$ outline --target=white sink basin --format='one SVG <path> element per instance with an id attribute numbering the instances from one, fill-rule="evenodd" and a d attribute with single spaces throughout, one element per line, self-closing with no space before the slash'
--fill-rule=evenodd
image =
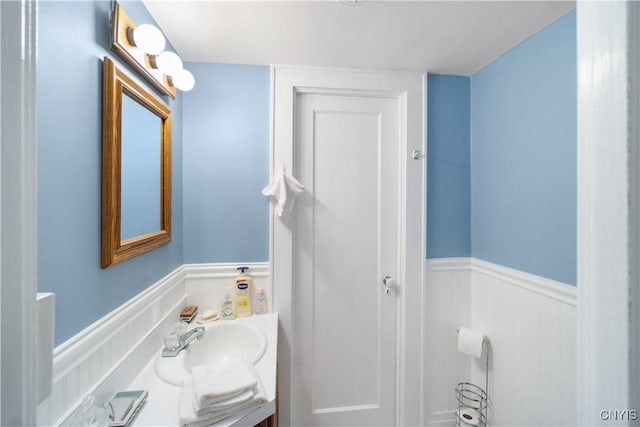
<path id="1" fill-rule="evenodd" d="M 255 364 L 260 360 L 266 351 L 267 339 L 264 333 L 253 325 L 236 321 L 219 321 L 205 326 L 206 331 L 202 339 L 194 341 L 175 357 L 163 357 L 159 355 L 156 360 L 155 369 L 158 376 L 164 381 L 170 384 L 181 386 L 186 378 L 190 376 L 192 367 L 200 365 L 214 365 L 230 358 L 240 358 Z"/>

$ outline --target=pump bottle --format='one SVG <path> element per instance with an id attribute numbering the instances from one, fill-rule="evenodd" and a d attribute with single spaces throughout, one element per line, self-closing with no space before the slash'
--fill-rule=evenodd
<path id="1" fill-rule="evenodd" d="M 237 268 L 240 272 L 239 276 L 236 277 L 235 282 L 235 313 L 236 317 L 247 317 L 252 314 L 251 301 L 251 292 L 252 278 L 246 271 L 250 267 L 242 266 Z"/>

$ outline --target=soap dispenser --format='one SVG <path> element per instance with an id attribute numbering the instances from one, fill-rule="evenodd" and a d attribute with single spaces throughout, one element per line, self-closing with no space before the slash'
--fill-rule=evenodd
<path id="1" fill-rule="evenodd" d="M 221 307 L 220 313 L 221 319 L 226 320 L 231 320 L 235 318 L 234 305 L 232 297 L 232 292 L 230 287 L 227 287 L 224 295 L 223 300 Z"/>
<path id="2" fill-rule="evenodd" d="M 250 267 L 242 266 L 237 268 L 240 272 L 239 276 L 236 277 L 235 282 L 235 311 L 236 317 L 247 317 L 252 314 L 251 301 L 251 292 L 252 278 L 246 271 Z"/>

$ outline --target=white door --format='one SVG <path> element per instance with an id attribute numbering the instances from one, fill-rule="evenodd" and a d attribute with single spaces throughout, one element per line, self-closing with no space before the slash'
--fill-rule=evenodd
<path id="1" fill-rule="evenodd" d="M 287 224 L 273 215 L 270 223 L 272 244 L 270 262 L 274 309 L 279 314 L 278 351 L 278 415 L 280 426 L 322 425 L 384 426 L 425 425 L 422 418 L 424 397 L 422 378 L 424 329 L 422 320 L 425 250 L 425 195 L 426 172 L 424 159 L 412 155 L 413 150 L 424 150 L 425 73 L 414 73 L 277 66 L 273 68 L 273 136 L 272 171 L 279 171 L 284 166 L 306 185 L 306 194 L 296 203 L 294 222 Z M 381 283 L 386 274 L 397 280 L 397 288 L 387 296 Z"/>
<path id="2" fill-rule="evenodd" d="M 399 98 L 329 93 L 298 93 L 295 104 L 294 174 L 305 186 L 305 191 L 297 203 L 293 233 L 294 263 L 294 328 L 297 344 L 293 351 L 293 426 L 392 426 L 396 422 L 396 291 L 392 282 L 398 277 L 399 155 Z M 383 283 L 383 276 L 390 276 L 387 288 Z"/>

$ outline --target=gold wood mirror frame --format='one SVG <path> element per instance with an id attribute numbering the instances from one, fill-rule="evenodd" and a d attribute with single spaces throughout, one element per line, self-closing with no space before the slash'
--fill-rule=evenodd
<path id="1" fill-rule="evenodd" d="M 101 267 L 104 268 L 152 250 L 170 242 L 171 238 L 171 124 L 172 118 L 171 111 L 166 104 L 115 66 L 111 59 L 105 56 L 103 66 L 103 149 L 102 172 L 102 248 Z M 124 94 L 160 118 L 160 140 L 157 145 L 160 152 L 160 201 L 160 230 L 122 240 L 121 236 L 122 212 L 122 98 Z"/>

